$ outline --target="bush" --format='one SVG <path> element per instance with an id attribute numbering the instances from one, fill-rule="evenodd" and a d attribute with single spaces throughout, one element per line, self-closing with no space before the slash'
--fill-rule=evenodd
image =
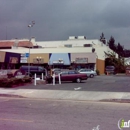
<path id="1" fill-rule="evenodd" d="M 126 69 L 126 67 L 124 66 L 116 66 L 115 70 L 117 74 L 118 73 L 125 73 Z"/>
<path id="2" fill-rule="evenodd" d="M 7 78 L 0 78 L 0 86 L 3 87 L 8 87 L 12 86 L 12 81 L 11 81 Z"/>
<path id="3" fill-rule="evenodd" d="M 4 87 L 8 88 L 9 87 L 13 87 L 15 84 L 15 86 L 22 85 L 25 83 L 31 83 L 32 82 L 32 78 L 31 78 L 27 76 L 26 76 L 22 78 L 14 78 L 16 77 L 10 78 L 0 78 L 0 87 Z"/>
<path id="4" fill-rule="evenodd" d="M 26 76 L 22 79 L 24 83 L 31 83 L 32 82 L 32 78 L 30 76 Z"/>
<path id="5" fill-rule="evenodd" d="M 10 78 L 14 77 L 12 72 L 8 72 L 7 74 L 8 78 Z"/>
<path id="6" fill-rule="evenodd" d="M 100 71 L 98 70 L 96 70 L 97 75 L 100 75 Z"/>

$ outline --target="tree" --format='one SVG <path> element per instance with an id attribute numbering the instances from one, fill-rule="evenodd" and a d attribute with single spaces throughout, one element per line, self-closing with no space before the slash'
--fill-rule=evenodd
<path id="1" fill-rule="evenodd" d="M 116 53 L 114 52 L 110 52 L 108 53 L 104 52 L 107 58 L 106 57 L 105 64 L 106 66 L 111 65 L 115 66 L 116 72 L 119 73 L 125 72 L 126 65 L 124 65 L 124 58 L 122 57 L 119 58 L 121 59 L 117 58 L 116 57 Z"/>
<path id="2" fill-rule="evenodd" d="M 117 49 L 117 46 L 116 46 L 114 37 L 111 36 L 111 37 L 108 43 L 110 49 L 114 51 L 115 53 Z"/>
<path id="3" fill-rule="evenodd" d="M 108 42 L 107 43 L 107 44 L 111 50 L 113 50 L 114 53 L 115 51 L 118 55 L 118 59 L 120 59 L 120 57 L 130 57 L 130 50 L 124 49 L 124 45 L 123 47 L 119 42 L 116 46 L 115 41 L 115 40 L 113 36 L 111 36 Z M 104 43 L 105 45 L 106 41 L 106 40 L 104 36 L 104 33 L 102 33 L 100 37 L 100 41 Z"/>
<path id="4" fill-rule="evenodd" d="M 130 50 L 125 49 L 123 50 L 124 56 L 125 57 L 130 57 Z"/>
<path id="5" fill-rule="evenodd" d="M 105 44 L 106 44 L 106 40 L 104 36 L 104 33 L 102 33 L 100 37 L 100 41 L 104 43 Z"/>
<path id="6" fill-rule="evenodd" d="M 121 56 L 124 57 L 124 49 L 123 51 L 124 47 L 119 43 L 118 43 L 116 52 L 117 52 L 119 60 Z"/>

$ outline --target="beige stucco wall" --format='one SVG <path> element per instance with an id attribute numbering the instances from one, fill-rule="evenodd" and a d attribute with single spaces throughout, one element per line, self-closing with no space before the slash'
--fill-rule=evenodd
<path id="1" fill-rule="evenodd" d="M 99 70 L 100 74 L 104 74 L 105 65 L 105 61 L 103 60 L 97 59 L 96 62 L 96 69 Z"/>
<path id="2" fill-rule="evenodd" d="M 71 53 L 71 61 L 75 61 L 76 58 L 87 58 L 88 59 L 88 63 L 96 63 L 96 53 Z"/>
<path id="3" fill-rule="evenodd" d="M 47 53 L 43 53 L 45 54 L 42 53 L 40 54 L 31 54 L 30 57 L 30 63 L 33 63 L 33 60 L 37 58 L 37 57 L 43 59 L 44 63 L 48 63 L 49 59 L 49 54 Z M 29 57 L 27 60 L 28 64 L 29 62 Z M 39 63 L 40 63 L 40 62 L 39 61 Z"/>
<path id="4" fill-rule="evenodd" d="M 0 62 L 4 62 L 5 57 L 6 53 L 7 52 L 0 52 Z"/>

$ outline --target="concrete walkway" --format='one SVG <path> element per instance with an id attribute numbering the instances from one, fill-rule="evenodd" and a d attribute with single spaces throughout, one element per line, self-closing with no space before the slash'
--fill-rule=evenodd
<path id="1" fill-rule="evenodd" d="M 87 101 L 105 101 L 109 100 L 109 101 L 114 99 L 115 100 L 130 100 L 130 93 L 124 92 L 103 92 L 97 91 L 99 92 L 89 91 L 82 91 L 74 90 L 72 91 L 68 90 L 70 91 L 62 90 L 47 90 L 39 89 L 41 90 L 33 89 L 8 89 L 0 88 L 0 95 L 3 96 L 20 97 L 30 98 L 45 99 L 49 99 L 53 100 L 51 99 L 60 100 L 75 100 L 80 101 L 78 100 Z"/>

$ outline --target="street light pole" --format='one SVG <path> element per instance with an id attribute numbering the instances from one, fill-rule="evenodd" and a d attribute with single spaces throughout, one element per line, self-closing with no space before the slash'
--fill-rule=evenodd
<path id="1" fill-rule="evenodd" d="M 31 37 L 31 27 L 33 27 L 35 23 L 35 21 L 32 21 L 31 24 L 28 25 L 29 31 L 29 55 L 28 68 L 28 77 L 30 73 L 30 49 Z"/>
<path id="2" fill-rule="evenodd" d="M 96 56 L 97 63 L 96 70 L 98 70 L 98 55 L 96 55 L 97 57 Z"/>

